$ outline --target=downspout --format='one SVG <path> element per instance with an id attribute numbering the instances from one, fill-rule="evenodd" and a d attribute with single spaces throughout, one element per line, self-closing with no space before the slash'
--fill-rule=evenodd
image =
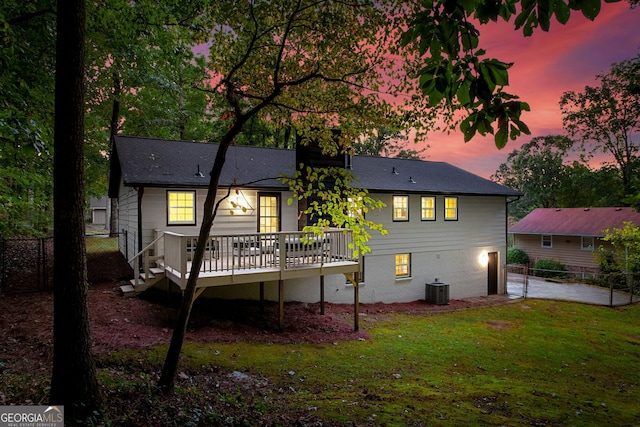
<path id="1" fill-rule="evenodd" d="M 510 200 L 509 199 L 508 197 L 505 197 L 505 242 L 507 249 L 508 247 L 508 218 L 509 204 L 514 202 L 519 201 L 522 196 L 515 196 L 515 198 Z"/>
<path id="2" fill-rule="evenodd" d="M 144 186 L 140 186 L 138 189 L 137 217 L 138 241 L 138 248 L 136 249 L 136 253 L 143 248 L 142 229 L 142 200 L 144 193 Z"/>
<path id="3" fill-rule="evenodd" d="M 515 196 L 515 198 L 510 200 L 508 197 L 505 197 L 505 256 L 504 281 L 504 285 L 505 295 L 507 292 L 507 285 L 508 281 L 506 264 L 507 266 L 508 248 L 508 220 L 509 204 L 518 201 L 523 196 L 519 196 Z"/>

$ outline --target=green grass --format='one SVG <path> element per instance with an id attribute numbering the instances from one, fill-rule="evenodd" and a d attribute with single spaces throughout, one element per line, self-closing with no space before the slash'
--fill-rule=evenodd
<path id="1" fill-rule="evenodd" d="M 87 253 L 118 252 L 118 237 L 105 237 L 101 235 L 99 236 L 86 236 L 86 249 Z"/>
<path id="2" fill-rule="evenodd" d="M 435 315 L 388 315 L 384 321 L 362 322 L 371 336 L 370 340 L 317 345 L 225 344 L 186 344 L 183 350 L 183 369 L 197 371 L 212 367 L 237 371 L 268 380 L 289 393 L 287 401 L 292 411 L 307 411 L 323 418 L 329 424 L 394 425 L 637 425 L 640 415 L 640 305 L 615 309 L 578 304 L 529 300 L 521 303 Z M 162 346 L 141 355 L 128 354 L 126 358 L 144 357 L 150 365 L 160 365 L 167 347 Z"/>

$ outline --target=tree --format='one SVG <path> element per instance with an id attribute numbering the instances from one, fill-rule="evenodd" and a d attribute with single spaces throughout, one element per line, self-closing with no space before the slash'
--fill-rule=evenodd
<path id="1" fill-rule="evenodd" d="M 121 132 L 142 136 L 199 140 L 209 139 L 215 131 L 215 125 L 209 113 L 207 94 L 193 87 L 205 77 L 203 60 L 194 55 L 193 46 L 205 42 L 205 34 L 199 21 L 207 1 L 192 1 L 180 0 L 173 2 L 138 1 L 134 3 L 118 0 L 102 0 L 89 3 L 91 19 L 89 23 L 87 39 L 89 45 L 87 65 L 88 82 L 87 147 L 88 171 L 106 177 L 108 173 L 108 162 L 113 136 Z M 104 195 L 107 187 L 103 181 L 89 180 L 90 192 Z M 112 199 L 110 231 L 115 234 L 117 221 L 117 199 Z"/>
<path id="2" fill-rule="evenodd" d="M 87 289 L 86 254 L 84 232 L 84 41 L 85 4 L 84 0 L 72 0 L 58 4 L 57 18 L 54 137 L 54 227 L 54 339 L 53 366 L 50 396 L 51 404 L 64 405 L 70 420 L 81 419 L 99 406 L 100 398 L 95 365 L 91 349 L 88 313 L 86 301 Z"/>
<path id="3" fill-rule="evenodd" d="M 566 170 L 563 164 L 566 152 L 565 147 L 568 141 L 565 137 L 557 136 L 533 138 L 529 143 L 523 144 L 521 148 L 510 153 L 505 163 L 501 164 L 491 179 L 501 184 L 523 193 L 523 197 L 512 205 L 509 212 L 514 218 L 519 219 L 523 217 L 532 210 L 539 207 L 545 208 L 558 206 L 558 196 L 561 191 L 565 177 Z"/>
<path id="4" fill-rule="evenodd" d="M 609 73 L 596 76 L 600 82 L 599 86 L 586 86 L 583 92 L 565 92 L 562 97 L 560 103 L 564 126 L 571 136 L 580 138 L 578 148 L 589 153 L 602 152 L 611 155 L 620 172 L 625 194 L 632 195 L 638 192 L 637 167 L 639 158 L 640 142 L 638 135 L 640 129 L 640 55 L 632 59 L 613 64 Z"/>
<path id="5" fill-rule="evenodd" d="M 529 105 L 503 90 L 509 84 L 508 71 L 512 64 L 491 58 L 485 58 L 486 51 L 479 48 L 479 38 L 480 32 L 474 23 L 484 24 L 501 19 L 507 22 L 514 18 L 515 30 L 522 29 L 524 36 L 530 36 L 536 28 L 549 32 L 553 17 L 560 25 L 568 22 L 572 10 L 579 11 L 586 17 L 593 20 L 600 11 L 600 0 L 564 1 L 549 2 L 544 0 L 528 1 L 459 1 L 438 0 L 431 2 L 415 2 L 412 11 L 414 18 L 400 41 L 403 46 L 413 45 L 419 54 L 415 56 L 408 77 L 418 76 L 418 87 L 424 96 L 411 98 L 417 110 L 439 106 L 448 108 L 449 124 L 458 125 L 467 142 L 476 134 L 493 134 L 497 148 L 503 148 L 509 139 L 514 140 L 523 133 L 529 135 L 529 129 L 520 117 L 522 112 L 529 110 Z M 405 80 L 406 89 L 411 91 L 414 82 Z M 519 3 L 520 9 L 515 11 Z"/>
<path id="6" fill-rule="evenodd" d="M 605 266 L 606 272 L 613 272 L 636 273 L 640 272 L 640 226 L 636 225 L 631 222 L 625 222 L 622 228 L 618 228 L 608 229 L 604 231 L 605 234 L 604 241 L 608 241 L 613 246 L 614 250 L 609 252 L 601 248 L 599 255 L 601 266 Z"/>
<path id="7" fill-rule="evenodd" d="M 624 191 L 619 171 L 616 167 L 609 165 L 604 165 L 597 169 L 591 167 L 588 163 L 580 161 L 574 161 L 570 164 L 565 164 L 565 170 L 561 188 L 559 194 L 557 195 L 558 207 L 602 207 L 619 206 L 624 204 Z"/>
<path id="8" fill-rule="evenodd" d="M 209 26 L 220 29 L 213 34 L 208 58 L 213 78 L 208 91 L 221 104 L 226 102 L 226 108 L 220 119 L 227 124 L 225 133 L 221 137 L 216 159 L 211 171 L 202 224 L 187 285 L 159 383 L 163 389 L 172 389 L 186 326 L 191 308 L 203 253 L 215 214 L 218 181 L 228 147 L 252 118 L 258 117 L 276 124 L 290 126 L 303 142 L 313 138 L 325 151 L 335 154 L 343 150 L 365 129 L 376 129 L 386 117 L 387 103 L 370 88 L 381 84 L 384 78 L 380 52 L 382 48 L 376 37 L 388 22 L 382 9 L 373 4 L 299 0 L 275 3 L 267 2 L 241 2 L 220 4 L 211 15 L 217 20 Z"/>
<path id="9" fill-rule="evenodd" d="M 51 224 L 52 188 L 52 145 L 53 123 L 52 119 L 55 55 L 54 1 L 45 0 L 26 2 L 7 0 L 0 5 L 0 101 L 0 234 L 5 236 L 42 234 L 47 232 Z"/>
<path id="10" fill-rule="evenodd" d="M 519 149 L 510 153 L 505 163 L 501 164 L 491 179 L 499 183 L 525 193 L 522 198 L 510 205 L 510 213 L 516 220 L 521 218 L 537 207 L 596 207 L 619 206 L 624 198 L 622 185 L 617 168 L 606 165 L 594 170 L 585 159 L 568 161 L 569 150 L 573 143 L 569 138 L 562 136 L 535 137 Z"/>
<path id="11" fill-rule="evenodd" d="M 427 150 L 428 147 L 418 150 L 409 148 L 405 148 L 408 141 L 408 136 L 399 131 L 384 127 L 376 130 L 370 135 L 357 140 L 353 144 L 353 150 L 355 154 L 376 156 L 393 157 L 409 159 L 420 159 L 420 154 Z"/>

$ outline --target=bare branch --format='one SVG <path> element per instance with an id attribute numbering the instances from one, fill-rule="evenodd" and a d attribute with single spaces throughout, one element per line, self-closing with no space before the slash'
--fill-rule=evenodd
<path id="1" fill-rule="evenodd" d="M 47 8 L 41 10 L 21 15 L 7 20 L 8 25 L 20 25 L 38 17 L 49 14 L 56 15 L 56 11 L 52 8 Z"/>

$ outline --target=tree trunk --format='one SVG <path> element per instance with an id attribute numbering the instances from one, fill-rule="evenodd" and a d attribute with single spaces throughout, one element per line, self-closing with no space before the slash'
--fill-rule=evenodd
<path id="1" fill-rule="evenodd" d="M 50 404 L 64 405 L 68 421 L 79 420 L 88 415 L 100 405 L 100 399 L 94 359 L 92 354 L 87 304 L 87 281 L 84 227 L 84 54 L 85 0 L 70 0 L 58 3 L 55 96 L 54 141 L 54 335 L 53 366 L 50 396 Z"/>
<path id="2" fill-rule="evenodd" d="M 181 305 L 169 348 L 167 353 L 158 385 L 165 393 L 170 392 L 173 388 L 181 351 L 194 299 L 198 277 L 206 245 L 215 216 L 214 209 L 220 176 L 225 162 L 227 151 L 233 140 L 239 133 L 247 119 L 243 117 L 237 120 L 221 142 L 210 175 L 210 180 L 204 206 L 203 219 L 196 247 L 193 256 L 190 273 L 182 299 Z"/>
<path id="3" fill-rule="evenodd" d="M 122 90 L 120 78 L 117 70 L 114 70 L 113 75 L 113 98 L 112 111 L 110 123 L 110 139 L 109 143 L 110 147 L 110 155 L 113 155 L 113 145 L 114 139 L 118 132 L 118 124 L 120 120 L 120 98 Z M 109 221 L 109 236 L 113 237 L 117 236 L 118 230 L 118 199 L 113 197 L 110 201 L 111 205 Z"/>

